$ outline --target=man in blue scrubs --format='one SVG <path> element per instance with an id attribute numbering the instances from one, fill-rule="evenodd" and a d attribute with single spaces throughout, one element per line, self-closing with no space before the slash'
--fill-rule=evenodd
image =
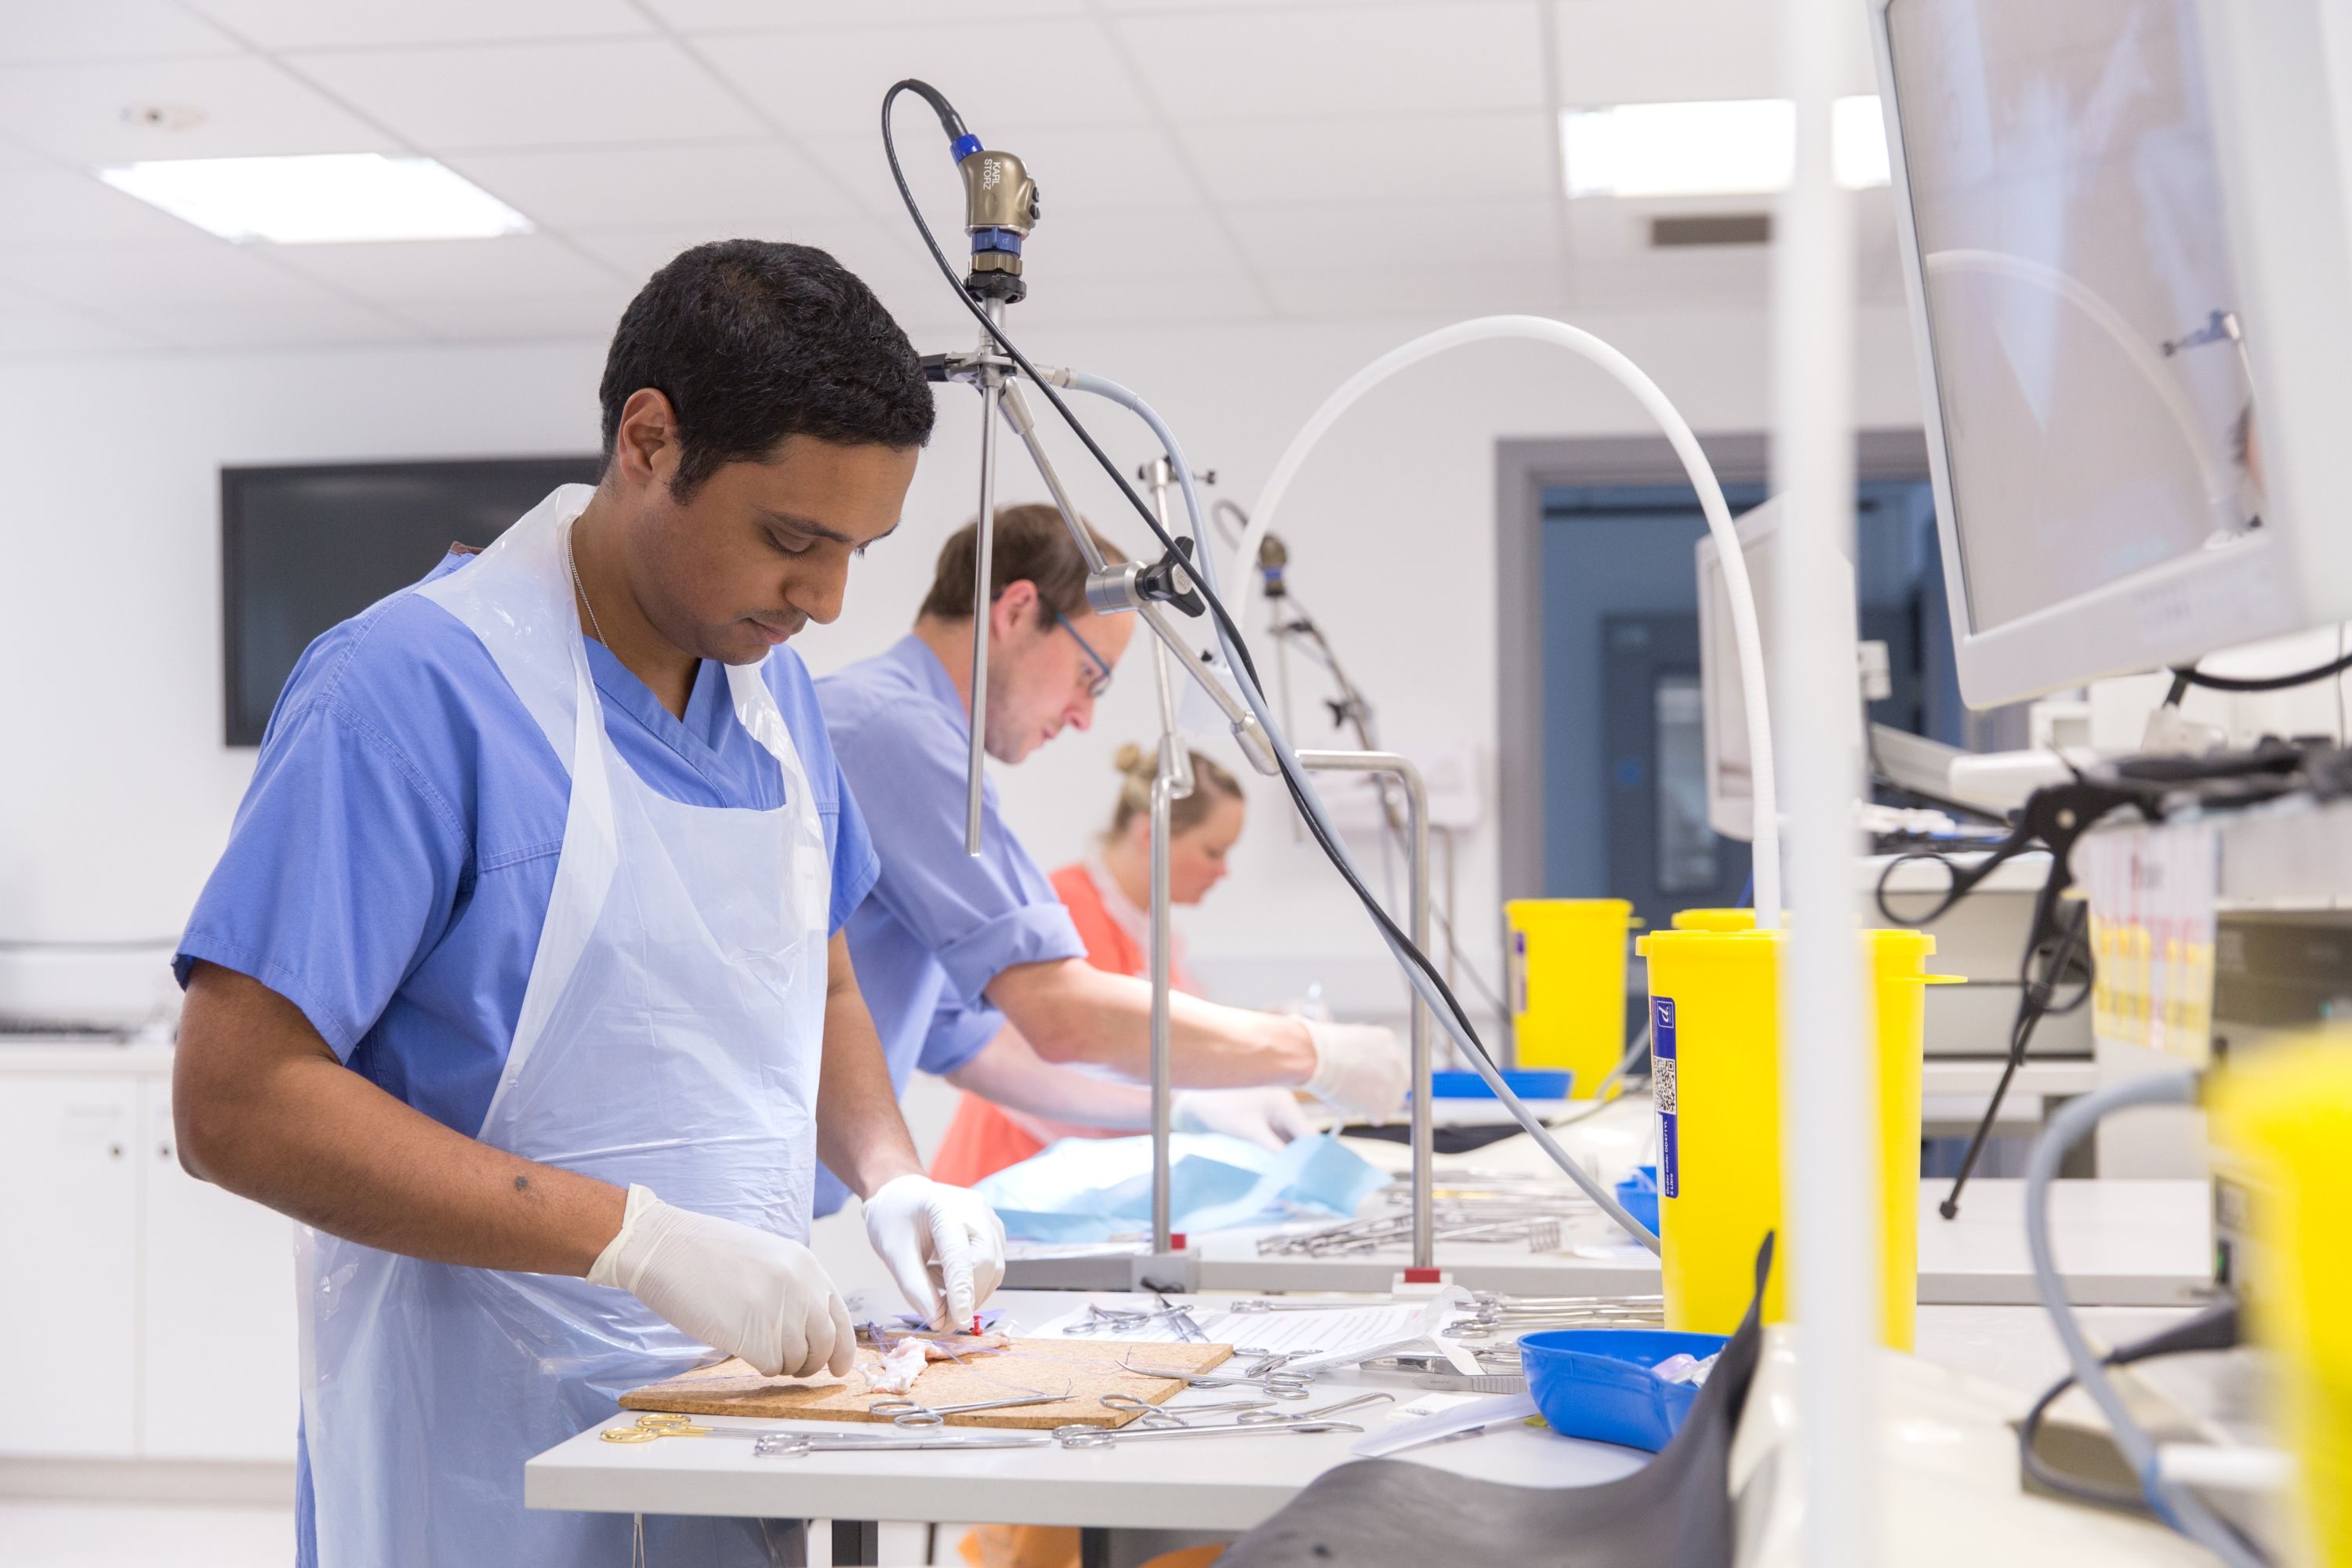
<path id="1" fill-rule="evenodd" d="M 964 847 L 976 530 L 969 524 L 948 541 L 912 632 L 886 652 L 820 679 L 816 687 L 836 752 L 880 856 L 880 878 L 848 925 L 850 951 L 866 983 L 892 1079 L 901 1092 L 916 1067 L 1015 1108 L 1067 1120 L 1084 1110 L 1074 1066 L 1149 1081 L 1150 984 L 1094 968 L 1058 895 L 999 816 L 992 781 L 984 791 L 982 853 L 968 856 Z M 1086 563 L 1055 508 L 1032 504 L 999 511 L 993 546 L 985 746 L 995 762 L 1015 764 L 1068 729 L 1084 730 L 1136 627 L 1132 615 L 1096 616 L 1085 600 Z M 1293 1086 L 1360 1115 L 1383 1120 L 1400 1108 L 1409 1075 L 1392 1031 L 1231 1008 L 1180 994 L 1171 999 L 1174 1081 L 1186 1087 Z M 820 1171 L 816 1212 L 830 1213 L 847 1199 L 845 1184 Z"/>
<path id="2" fill-rule="evenodd" d="M 867 830 L 834 758 L 807 672 L 784 640 L 840 613 L 851 558 L 894 530 L 933 408 L 916 354 L 876 298 L 826 254 L 804 247 L 734 240 L 688 250 L 651 279 L 619 323 L 600 388 L 605 467 L 599 485 L 559 489 L 478 557 L 453 552 L 423 580 L 320 637 L 281 693 L 227 848 L 192 915 L 175 963 L 187 994 L 173 1083 L 179 1148 L 191 1172 L 296 1217 L 306 1350 L 299 1547 L 302 1562 L 461 1564 L 627 1562 L 633 1542 L 625 1516 L 524 1510 L 523 1462 L 614 1410 L 618 1394 L 730 1353 L 768 1375 L 847 1372 L 855 1346 L 845 1308 L 805 1245 L 817 1157 L 866 1198 L 869 1236 L 919 1311 L 962 1321 L 1002 1277 L 1003 1230 L 982 1201 L 920 1174 L 842 931 L 878 870 Z M 798 1549 L 756 1520 L 648 1520 L 651 1561 L 762 1563 Z"/>

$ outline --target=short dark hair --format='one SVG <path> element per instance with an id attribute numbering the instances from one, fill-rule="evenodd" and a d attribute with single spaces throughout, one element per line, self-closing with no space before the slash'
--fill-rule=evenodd
<path id="1" fill-rule="evenodd" d="M 732 238 L 686 249 L 653 275 L 627 307 L 612 340 L 600 386 L 603 455 L 610 464 L 625 403 L 640 388 L 659 390 L 676 411 L 683 452 L 672 489 L 682 500 L 726 462 L 765 459 L 784 438 L 796 434 L 844 445 L 877 444 L 902 449 L 924 445 L 933 426 L 935 405 L 918 355 L 902 330 L 866 285 L 822 249 L 789 243 Z"/>
<path id="2" fill-rule="evenodd" d="M 996 512 L 991 563 L 991 603 L 1013 583 L 1026 580 L 1035 584 L 1039 595 L 1039 621 L 1048 619 L 1054 612 L 1075 616 L 1084 606 L 1088 565 L 1055 507 L 1042 502 L 1003 508 Z M 937 558 L 934 579 L 919 614 L 945 620 L 971 616 L 977 549 L 977 521 L 964 525 L 949 537 Z M 1127 557 L 1088 526 L 1088 530 L 1108 561 L 1119 562 Z"/>

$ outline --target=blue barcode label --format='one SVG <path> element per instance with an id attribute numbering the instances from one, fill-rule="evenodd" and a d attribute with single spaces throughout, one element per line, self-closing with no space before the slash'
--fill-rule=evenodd
<path id="1" fill-rule="evenodd" d="M 1675 1004 L 1671 998 L 1652 998 L 1652 1048 L 1654 1100 L 1660 1125 L 1660 1172 L 1662 1194 L 1668 1198 L 1679 1196 L 1679 1173 Z"/>

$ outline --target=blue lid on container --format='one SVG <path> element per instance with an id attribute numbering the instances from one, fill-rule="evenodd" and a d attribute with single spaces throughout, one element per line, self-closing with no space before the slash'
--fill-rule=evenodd
<path id="1" fill-rule="evenodd" d="M 1514 1068 L 1503 1070 L 1501 1075 L 1509 1089 L 1521 1099 L 1562 1100 L 1569 1097 L 1574 1075 L 1568 1070 Z M 1441 1070 L 1432 1074 L 1433 1098 L 1437 1100 L 1458 1099 L 1494 1099 L 1496 1095 L 1478 1073 L 1467 1070 Z"/>

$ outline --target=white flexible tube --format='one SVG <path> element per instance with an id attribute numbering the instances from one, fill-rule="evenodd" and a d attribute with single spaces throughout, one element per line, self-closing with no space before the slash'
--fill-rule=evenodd
<path id="1" fill-rule="evenodd" d="M 1583 1169 L 1517 1095 L 1445 1005 L 1433 981 L 1384 931 L 1382 936 L 1415 993 L 1497 1100 L 1538 1145 L 1608 1217 L 1654 1255 L 1661 1249 L 1657 1235 L 1631 1215 L 1610 1189 Z M 1265 740 L 1285 775 L 1295 787 L 1301 809 L 1312 815 L 1349 876 L 1361 879 L 1316 790 L 1260 689 L 1248 676 L 1246 664 L 1218 626 L 1217 642 L 1234 686 L 1262 728 Z M 1211 541 L 1187 461 L 1164 421 L 1138 395 L 1118 384 L 1086 373 L 1058 372 L 1060 384 L 1113 400 L 1138 415 L 1159 437 L 1179 480 L 1203 580 L 1213 594 L 1216 592 Z M 1255 575 L 1244 570 L 1244 581 Z"/>
<path id="2" fill-rule="evenodd" d="M 1242 584 L 1238 601 L 1231 606 L 1237 624 L 1245 625 L 1249 601 L 1256 587 L 1255 554 L 1299 468 L 1330 426 L 1366 393 L 1412 364 L 1465 343 L 1517 338 L 1552 345 L 1576 353 L 1609 373 L 1633 395 L 1666 436 L 1691 480 L 1721 559 L 1740 668 L 1753 774 L 1755 910 L 1759 929 L 1778 929 L 1782 907 L 1779 810 L 1765 663 L 1754 598 L 1744 558 L 1720 485 L 1688 425 L 1654 381 L 1621 352 L 1590 332 L 1549 318 L 1507 314 L 1466 321 L 1410 341 L 1366 365 L 1323 402 L 1282 455 L 1258 500 L 1235 554 L 1235 579 Z"/>

